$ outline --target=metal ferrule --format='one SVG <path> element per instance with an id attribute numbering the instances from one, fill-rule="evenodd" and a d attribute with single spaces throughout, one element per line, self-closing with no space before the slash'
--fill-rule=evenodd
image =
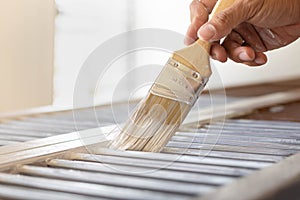
<path id="1" fill-rule="evenodd" d="M 208 77 L 202 77 L 197 71 L 193 70 L 171 58 L 169 60 L 161 72 L 152 86 L 150 92 L 155 95 L 181 102 L 188 104 L 193 106 L 197 99 L 199 95 L 205 86 L 208 80 Z"/>

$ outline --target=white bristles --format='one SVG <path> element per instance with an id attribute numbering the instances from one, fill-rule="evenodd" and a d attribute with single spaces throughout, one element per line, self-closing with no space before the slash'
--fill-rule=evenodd
<path id="1" fill-rule="evenodd" d="M 121 131 L 114 139 L 111 144 L 111 148 L 115 148 L 123 150 L 135 150 L 157 152 L 161 151 L 162 149 L 173 135 L 189 111 L 191 107 L 187 104 L 178 102 L 174 100 L 168 99 L 150 94 L 141 104 L 133 115 L 131 119 L 126 123 L 124 127 Z"/>

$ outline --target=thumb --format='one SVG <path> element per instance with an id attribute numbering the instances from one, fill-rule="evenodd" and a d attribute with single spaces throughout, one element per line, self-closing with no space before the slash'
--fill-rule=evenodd
<path id="1" fill-rule="evenodd" d="M 228 35 L 236 26 L 245 21 L 248 19 L 249 11 L 246 7 L 245 3 L 240 3 L 244 1 L 236 1 L 233 5 L 226 9 L 216 14 L 206 23 L 202 26 L 200 28 L 198 31 L 198 37 L 203 40 L 205 41 L 214 42 L 212 41 L 217 41 Z"/>

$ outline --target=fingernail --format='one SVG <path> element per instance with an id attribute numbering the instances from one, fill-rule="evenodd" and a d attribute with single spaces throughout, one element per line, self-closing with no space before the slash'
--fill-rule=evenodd
<path id="1" fill-rule="evenodd" d="M 203 40 L 207 41 L 211 41 L 211 39 L 215 36 L 216 32 L 216 28 L 211 24 L 205 24 L 207 25 L 203 25 L 199 30 L 198 33 L 198 37 Z"/>
<path id="2" fill-rule="evenodd" d="M 248 56 L 246 52 L 241 52 L 238 56 L 239 59 L 243 61 L 251 61 L 251 57 L 250 59 L 249 54 Z"/>
<path id="3" fill-rule="evenodd" d="M 262 65 L 260 64 L 265 64 L 265 60 L 263 58 L 259 58 L 259 57 L 255 59 L 255 63 L 259 64 Z"/>

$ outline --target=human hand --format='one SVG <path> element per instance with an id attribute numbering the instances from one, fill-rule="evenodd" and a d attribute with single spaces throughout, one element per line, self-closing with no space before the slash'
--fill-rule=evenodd
<path id="1" fill-rule="evenodd" d="M 238 0 L 229 8 L 219 13 L 207 22 L 208 15 L 216 3 L 216 0 L 195 0 L 190 4 L 191 16 L 191 24 L 187 32 L 185 43 L 190 44 L 194 42 L 198 37 L 209 42 L 213 42 L 210 53 L 213 59 L 225 62 L 228 57 L 234 61 L 252 66 L 264 65 L 267 61 L 267 57 L 263 52 L 270 50 L 279 48 L 287 45 L 298 39 L 300 35 L 300 0 L 289 0 L 288 4 L 285 0 Z M 219 45 L 219 40 L 225 36 L 223 43 Z"/>

